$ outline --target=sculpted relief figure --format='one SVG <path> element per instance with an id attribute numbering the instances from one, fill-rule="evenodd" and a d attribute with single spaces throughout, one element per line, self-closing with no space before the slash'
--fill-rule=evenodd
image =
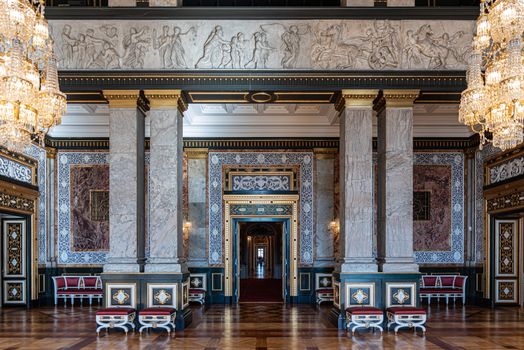
<path id="1" fill-rule="evenodd" d="M 353 68 L 359 52 L 359 48 L 355 45 L 344 43 L 341 37 L 342 29 L 341 25 L 337 24 L 333 24 L 324 29 L 319 28 L 317 31 L 314 31 L 315 40 L 312 46 L 311 55 L 314 65 L 322 69 L 340 69 Z"/>
<path id="2" fill-rule="evenodd" d="M 185 58 L 185 50 L 182 43 L 182 37 L 190 33 L 196 33 L 194 26 L 185 32 L 182 32 L 181 28 L 176 25 L 173 29 L 173 34 L 169 34 L 169 27 L 166 25 L 162 27 L 162 34 L 158 36 L 155 28 L 153 32 L 152 38 L 153 42 L 153 48 L 159 52 L 162 68 L 188 68 Z"/>
<path id="3" fill-rule="evenodd" d="M 222 27 L 219 25 L 212 30 L 205 42 L 203 48 L 203 55 L 199 59 L 195 65 L 195 68 L 218 68 L 222 63 L 224 59 L 224 55 L 227 55 L 227 47 L 231 46 L 227 41 L 223 39 L 223 34 Z"/>
<path id="4" fill-rule="evenodd" d="M 123 44 L 125 51 L 123 59 L 123 63 L 126 67 L 135 68 L 144 68 L 144 57 L 147 51 L 149 39 L 143 37 L 149 29 L 148 27 L 143 27 L 140 31 L 136 28 L 132 27 L 129 33 L 124 37 Z"/>
<path id="5" fill-rule="evenodd" d="M 254 47 L 250 61 L 244 65 L 245 68 L 254 69 L 263 69 L 267 68 L 267 61 L 269 57 L 271 51 L 276 48 L 271 47 L 268 41 L 267 37 L 267 33 L 263 30 L 253 33 Z"/>
<path id="6" fill-rule="evenodd" d="M 311 27 L 307 26 L 304 31 L 299 31 L 299 28 L 295 25 L 291 25 L 281 36 L 282 44 L 282 48 L 284 52 L 284 56 L 281 61 L 282 68 L 287 69 L 292 69 L 296 68 L 297 60 L 300 53 L 300 36 L 309 33 Z"/>

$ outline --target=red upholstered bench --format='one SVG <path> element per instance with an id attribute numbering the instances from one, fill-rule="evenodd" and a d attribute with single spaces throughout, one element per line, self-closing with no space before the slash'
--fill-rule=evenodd
<path id="1" fill-rule="evenodd" d="M 134 321 L 136 316 L 136 311 L 134 308 L 122 307 L 115 307 L 111 308 L 107 308 L 96 311 L 96 322 L 99 326 L 96 331 L 99 333 L 101 329 L 118 328 L 123 329 L 127 335 L 128 330 L 135 329 Z"/>
<path id="2" fill-rule="evenodd" d="M 380 327 L 383 322 L 384 315 L 383 311 L 375 307 L 365 306 L 356 306 L 354 307 L 350 307 L 346 309 L 346 317 L 348 321 L 347 325 L 347 329 L 349 330 L 354 334 L 357 328 L 368 328 L 379 329 L 382 334 L 384 328 Z"/>
<path id="3" fill-rule="evenodd" d="M 421 329 L 425 335 L 426 329 L 424 325 L 427 319 L 427 314 L 425 310 L 421 308 L 404 306 L 398 306 L 396 307 L 391 307 L 386 309 L 387 318 L 388 320 L 387 327 L 388 331 L 391 325 L 396 325 L 394 330 L 396 334 L 400 328 L 413 328 L 415 332 L 417 327 Z"/>
<path id="4" fill-rule="evenodd" d="M 89 299 L 89 304 L 92 305 L 92 300 L 96 299 L 100 302 L 103 295 L 101 278 L 98 276 L 56 276 L 52 277 L 54 285 L 54 301 L 56 306 L 60 298 L 64 299 L 66 305 L 69 298 L 73 306 L 74 303 L 74 298 L 80 298 L 81 303 L 84 297 L 85 298 Z"/>
<path id="5" fill-rule="evenodd" d="M 154 328 L 161 328 L 166 329 L 168 333 L 175 330 L 176 309 L 168 307 L 151 307 L 143 310 L 139 312 L 139 322 L 141 325 L 139 331 L 141 334 L 143 329 Z"/>
<path id="6" fill-rule="evenodd" d="M 315 273 L 315 288 L 316 302 L 319 306 L 323 302 L 333 302 L 334 298 L 334 294 L 333 281 L 332 274 L 326 273 Z"/>
<path id="7" fill-rule="evenodd" d="M 453 298 L 454 303 L 457 298 L 462 298 L 463 305 L 465 303 L 466 294 L 465 292 L 467 276 L 453 275 L 426 275 L 422 277 L 422 283 L 420 289 L 420 295 L 421 299 L 426 298 L 429 305 L 431 302 L 431 298 L 437 298 L 438 301 L 442 297 L 446 299 L 446 304 L 449 304 L 449 298 Z"/>

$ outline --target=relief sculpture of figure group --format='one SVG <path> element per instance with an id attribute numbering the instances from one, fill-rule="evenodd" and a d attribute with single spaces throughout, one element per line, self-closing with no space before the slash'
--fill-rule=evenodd
<path id="1" fill-rule="evenodd" d="M 62 68 L 86 70 L 107 69 L 308 69 L 353 69 L 376 70 L 421 69 L 447 69 L 451 64 L 465 66 L 471 50 L 469 43 L 471 34 L 466 35 L 467 31 L 463 25 L 450 32 L 440 29 L 437 35 L 434 29 L 439 23 L 406 24 L 400 21 L 377 20 L 362 24 L 345 21 L 319 20 L 306 25 L 293 22 L 255 24 L 247 27 L 231 26 L 230 33 L 226 33 L 222 24 L 213 24 L 208 32 L 209 25 L 190 21 L 170 25 L 166 23 L 124 27 L 119 25 L 79 26 L 75 33 L 68 23 L 54 30 L 61 34 L 54 38 L 57 42 L 57 54 Z"/>

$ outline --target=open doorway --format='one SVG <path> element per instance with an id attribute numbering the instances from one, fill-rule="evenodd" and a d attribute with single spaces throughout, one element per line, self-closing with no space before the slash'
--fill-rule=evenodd
<path id="1" fill-rule="evenodd" d="M 239 302 L 283 302 L 283 297 L 282 289 L 283 283 L 283 227 L 283 222 L 266 222 L 257 221 L 253 222 L 239 222 L 240 293 Z"/>

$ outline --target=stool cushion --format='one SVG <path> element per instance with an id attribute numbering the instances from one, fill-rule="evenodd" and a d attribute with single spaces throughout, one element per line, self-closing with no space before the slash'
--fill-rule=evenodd
<path id="1" fill-rule="evenodd" d="M 128 315 L 134 313 L 136 310 L 133 308 L 127 308 L 121 307 L 123 308 L 107 308 L 96 311 L 96 315 Z"/>
<path id="2" fill-rule="evenodd" d="M 150 307 L 152 308 L 147 308 L 139 312 L 139 315 L 145 316 L 148 315 L 152 316 L 161 315 L 173 315 L 171 314 L 176 313 L 176 308 L 162 307 Z"/>
<path id="3" fill-rule="evenodd" d="M 364 307 L 357 306 L 355 307 L 350 307 L 346 309 L 346 312 L 353 315 L 383 315 L 383 311 L 377 308 L 373 307 L 369 307 L 363 306 Z"/>
<path id="4" fill-rule="evenodd" d="M 76 291 L 75 294 L 80 294 L 89 295 L 94 294 L 92 295 L 98 294 L 102 294 L 102 291 L 91 289 L 80 289 Z"/>
<path id="5" fill-rule="evenodd" d="M 206 292 L 205 290 L 201 289 L 189 289 L 189 293 L 198 294 L 205 294 Z"/>
<path id="6" fill-rule="evenodd" d="M 462 292 L 462 289 L 448 288 L 421 288 L 419 293 L 441 294 L 460 293 Z"/>
<path id="7" fill-rule="evenodd" d="M 386 309 L 386 311 L 397 315 L 425 315 L 426 313 L 425 309 L 413 307 L 391 307 Z"/>
<path id="8" fill-rule="evenodd" d="M 334 292 L 333 289 L 317 289 L 316 292 L 319 293 L 332 293 Z"/>

